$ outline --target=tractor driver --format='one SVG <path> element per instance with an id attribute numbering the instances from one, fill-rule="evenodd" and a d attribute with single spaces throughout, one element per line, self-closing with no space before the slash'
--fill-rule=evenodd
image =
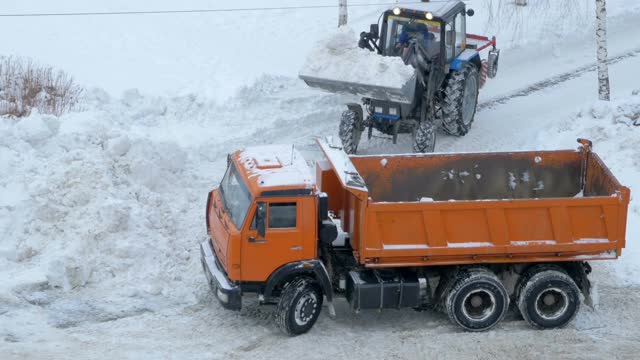
<path id="1" fill-rule="evenodd" d="M 426 24 L 418 23 L 407 23 L 402 29 L 395 47 L 395 51 L 396 55 L 404 56 L 411 40 L 416 40 L 423 46 L 426 48 L 434 47 L 435 43 L 435 35 L 430 32 Z"/>

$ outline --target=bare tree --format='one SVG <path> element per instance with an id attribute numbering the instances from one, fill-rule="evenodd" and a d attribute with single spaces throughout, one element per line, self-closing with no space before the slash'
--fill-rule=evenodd
<path id="1" fill-rule="evenodd" d="M 607 59 L 608 55 L 607 51 L 606 26 L 606 0 L 596 0 L 596 18 L 597 22 L 596 29 L 597 58 L 598 80 L 598 85 L 599 99 L 605 101 L 610 101 L 610 85 L 609 80 Z"/>
<path id="2" fill-rule="evenodd" d="M 339 27 L 347 25 L 348 20 L 347 1 L 348 0 L 339 0 L 339 20 L 338 27 Z"/>

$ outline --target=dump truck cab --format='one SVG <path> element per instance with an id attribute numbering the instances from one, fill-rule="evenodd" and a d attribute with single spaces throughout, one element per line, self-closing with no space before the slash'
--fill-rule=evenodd
<path id="1" fill-rule="evenodd" d="M 240 296 L 242 292 L 255 292 L 266 295 L 267 302 L 273 290 L 287 276 L 301 268 L 306 272 L 319 272 L 322 277 L 327 273 L 317 259 L 318 205 L 319 201 L 311 172 L 305 160 L 297 150 L 290 146 L 273 146 L 256 147 L 236 152 L 229 156 L 227 169 L 219 187 L 209 193 L 206 216 L 207 227 L 211 240 L 201 244 L 205 273 L 210 274 L 218 298 L 227 308 L 240 309 Z"/>

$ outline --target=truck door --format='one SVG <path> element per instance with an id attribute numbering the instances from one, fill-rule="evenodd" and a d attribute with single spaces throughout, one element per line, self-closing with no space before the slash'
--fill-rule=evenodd
<path id="1" fill-rule="evenodd" d="M 302 199 L 290 198 L 274 198 L 272 199 L 263 199 L 257 202 L 253 209 L 253 221 L 249 224 L 249 228 L 243 232 L 242 247 L 241 274 L 243 281 L 264 281 L 279 267 L 287 263 L 303 259 L 303 234 L 304 230 L 302 218 L 303 218 Z M 264 218 L 264 237 L 259 232 L 259 215 L 262 211 Z"/>

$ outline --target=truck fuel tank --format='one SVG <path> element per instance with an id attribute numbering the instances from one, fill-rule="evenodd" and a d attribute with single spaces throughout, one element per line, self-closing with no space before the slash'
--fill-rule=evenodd
<path id="1" fill-rule="evenodd" d="M 417 307 L 422 305 L 426 296 L 428 283 L 425 279 L 420 279 L 414 274 L 403 274 L 397 271 L 391 270 L 366 270 L 358 271 L 350 271 L 347 281 L 346 297 L 352 309 L 357 312 L 362 309 L 372 309 Z"/>

